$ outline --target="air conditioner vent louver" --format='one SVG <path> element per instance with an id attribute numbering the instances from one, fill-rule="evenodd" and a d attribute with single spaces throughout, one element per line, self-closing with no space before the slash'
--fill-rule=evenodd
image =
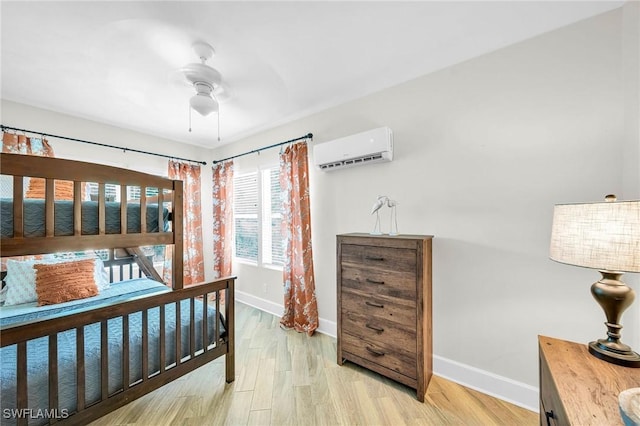
<path id="1" fill-rule="evenodd" d="M 391 129 L 385 127 L 376 129 L 327 142 L 318 144 L 314 146 L 314 162 L 316 166 L 322 170 L 327 171 L 360 165 L 388 161 L 392 161 L 393 157 L 393 137 Z"/>

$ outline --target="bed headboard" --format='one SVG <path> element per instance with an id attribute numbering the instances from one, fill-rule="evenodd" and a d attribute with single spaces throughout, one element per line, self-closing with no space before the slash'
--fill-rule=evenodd
<path id="1" fill-rule="evenodd" d="M 182 288 L 183 218 L 183 182 L 140 172 L 104 165 L 62 159 L 14 154 L 0 153 L 0 174 L 12 178 L 12 198 L 2 199 L 2 236 L 0 240 L 0 252 L 3 257 L 96 249 L 133 248 L 150 245 L 173 245 L 174 259 L 172 271 L 174 288 Z M 26 178 L 41 178 L 45 180 L 44 199 L 34 200 L 25 198 Z M 67 201 L 54 199 L 55 181 L 71 181 L 73 197 Z M 98 201 L 82 201 L 83 187 L 87 182 L 98 186 Z M 105 188 L 107 184 L 119 185 L 120 202 L 107 202 Z M 127 201 L 128 187 L 140 188 L 140 199 L 133 204 Z M 146 188 L 157 188 L 157 198 L 146 197 Z M 30 225 L 35 215 L 39 225 Z M 169 218 L 166 208 L 171 212 Z"/>

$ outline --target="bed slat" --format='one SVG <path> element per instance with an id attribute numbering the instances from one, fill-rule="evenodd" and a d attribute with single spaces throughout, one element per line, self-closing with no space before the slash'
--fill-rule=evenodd
<path id="1" fill-rule="evenodd" d="M 120 234 L 127 234 L 127 186 L 121 184 L 120 189 L 120 217 L 121 229 Z"/>
<path id="2" fill-rule="evenodd" d="M 45 190 L 45 237 L 53 237 L 55 228 L 55 217 L 54 202 L 55 198 L 54 191 L 54 185 L 55 181 L 52 179 L 46 179 Z"/>
<path id="3" fill-rule="evenodd" d="M 24 178 L 21 176 L 14 176 L 13 181 L 13 221 L 14 219 L 13 228 L 14 228 L 13 232 L 14 238 L 22 238 L 24 234 L 23 233 L 23 205 L 24 183 Z"/>
<path id="4" fill-rule="evenodd" d="M 98 185 L 98 235 L 105 235 L 106 225 L 106 210 L 105 201 L 106 203 L 105 183 L 101 182 Z"/>
<path id="5" fill-rule="evenodd" d="M 175 319 L 176 323 L 175 328 L 175 355 L 176 359 L 175 364 L 176 368 L 181 362 L 181 352 L 182 354 L 181 345 L 181 304 L 179 299 L 176 303 L 175 314 Z"/>
<path id="6" fill-rule="evenodd" d="M 81 213 L 82 201 L 82 188 L 83 182 L 75 181 L 74 180 L 73 212 L 73 218 L 74 236 L 78 236 L 81 235 L 81 221 L 82 217 Z"/>
<path id="7" fill-rule="evenodd" d="M 122 371 L 122 376 L 123 390 L 127 390 L 130 386 L 130 366 L 129 359 L 130 361 L 129 336 L 129 315 L 125 315 L 122 317 L 123 337 L 123 343 L 122 356 L 123 360 Z"/>
<path id="8" fill-rule="evenodd" d="M 17 345 L 17 377 L 27 377 L 27 346 L 26 342 L 19 342 Z M 27 384 L 25 380 L 18 380 L 17 387 L 17 406 L 18 410 L 25 409 L 29 406 L 28 405 Z"/>
<path id="9" fill-rule="evenodd" d="M 141 187 L 140 198 L 140 215 L 141 233 L 147 233 L 147 222 L 146 220 L 147 208 L 146 187 Z M 158 208 L 162 211 L 164 209 Z M 162 227 L 158 229 L 163 229 Z"/>
<path id="10" fill-rule="evenodd" d="M 184 274 L 183 267 L 183 262 L 179 260 L 183 258 L 183 240 L 184 236 L 183 231 L 183 209 L 177 208 L 172 212 L 174 239 L 174 252 L 173 257 L 172 280 L 173 289 L 179 289 L 183 288 L 183 278 Z M 183 181 L 174 181 L 173 198 L 173 206 L 183 206 Z"/>
<path id="11" fill-rule="evenodd" d="M 107 319 L 100 321 L 101 339 L 101 399 L 105 401 L 108 397 L 108 374 L 109 370 L 108 349 L 108 334 Z"/>
<path id="12" fill-rule="evenodd" d="M 142 311 L 142 355 L 141 353 L 142 361 L 142 382 L 146 381 L 149 377 L 149 371 L 148 364 L 149 355 L 148 328 L 148 310 L 146 309 Z"/>
<path id="13" fill-rule="evenodd" d="M 58 408 L 58 359 L 57 338 L 57 334 L 49 335 L 48 350 L 49 354 L 48 358 L 49 376 L 49 408 Z"/>
<path id="14" fill-rule="evenodd" d="M 84 334 L 84 326 L 76 327 L 76 372 L 77 394 L 77 411 L 79 412 L 85 409 L 85 367 Z"/>
<path id="15" fill-rule="evenodd" d="M 160 363 L 159 370 L 161 375 L 165 371 L 166 363 L 166 348 L 165 341 L 166 337 L 165 325 L 166 327 L 165 320 L 166 322 L 165 313 L 165 304 L 160 304 L 160 340 L 159 344 L 160 358 Z"/>
<path id="16" fill-rule="evenodd" d="M 160 229 L 164 229 L 164 218 L 162 212 L 163 208 L 158 208 L 158 228 Z M 163 206 L 164 204 L 164 192 L 161 190 L 159 190 L 157 195 L 158 199 L 158 206 Z"/>
<path id="17" fill-rule="evenodd" d="M 109 234 L 105 235 L 83 235 L 75 237 L 71 236 L 37 237 L 2 239 L 2 257 L 17 256 L 28 254 L 37 254 L 69 251 L 92 250 L 97 247 L 105 248 L 135 247 L 140 245 L 140 234 Z M 160 233 L 147 233 L 145 239 L 145 245 L 159 245 L 172 244 L 173 238 L 172 234 L 167 232 Z"/>
<path id="18" fill-rule="evenodd" d="M 202 325 L 202 340 L 203 350 L 205 353 L 208 349 L 208 340 L 209 342 L 208 335 L 208 314 L 207 310 L 208 304 L 208 293 L 202 297 L 202 310 L 203 314 Z M 214 318 L 214 328 L 216 322 Z"/>
<path id="19" fill-rule="evenodd" d="M 219 320 L 218 322 L 216 317 L 214 332 L 215 332 L 215 339 L 216 345 L 217 345 L 220 339 L 220 335 Z M 220 301 L 219 303 L 220 295 L 221 291 L 216 291 L 215 294 L 215 308 L 217 313 L 221 312 L 220 311 Z"/>
<path id="20" fill-rule="evenodd" d="M 192 297 L 189 299 L 190 303 L 190 313 L 189 332 L 189 336 L 190 358 L 192 358 L 195 356 L 196 346 L 196 342 L 195 311 L 195 299 L 196 298 Z"/>

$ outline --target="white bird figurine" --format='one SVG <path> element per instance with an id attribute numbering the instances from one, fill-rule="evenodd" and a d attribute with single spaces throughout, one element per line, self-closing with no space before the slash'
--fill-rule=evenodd
<path id="1" fill-rule="evenodd" d="M 376 201 L 373 206 L 371 211 L 371 215 L 379 211 L 379 209 L 383 207 L 385 203 L 387 203 L 389 200 L 387 196 L 378 196 Z"/>
<path id="2" fill-rule="evenodd" d="M 370 233 L 373 235 L 381 235 L 382 233 L 380 229 L 380 215 L 379 211 L 385 204 L 392 209 L 391 216 L 391 227 L 389 235 L 397 235 L 397 216 L 395 216 L 395 231 L 394 228 L 394 216 L 396 204 L 396 200 L 391 200 L 388 196 L 382 195 L 378 196 L 371 210 L 372 216 L 375 212 L 377 216 L 373 231 Z"/>

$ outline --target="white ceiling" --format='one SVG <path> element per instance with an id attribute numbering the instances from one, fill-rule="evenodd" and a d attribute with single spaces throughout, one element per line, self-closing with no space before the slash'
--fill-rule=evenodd
<path id="1" fill-rule="evenodd" d="M 253 2 L 83 1 L 1 2 L 1 97 L 10 100 L 204 147 L 213 147 L 397 84 L 551 30 L 621 6 L 623 1 L 578 2 L 524 1 L 483 2 L 424 1 L 412 2 L 390 1 Z M 195 92 L 192 88 L 177 82 L 175 70 L 197 59 L 190 46 L 195 40 L 204 40 L 214 47 L 217 55 L 207 63 L 221 72 L 229 99 L 221 103 L 221 143 L 216 140 L 217 124 L 215 114 L 204 118 L 192 113 L 192 130 L 189 134 L 188 100 Z"/>

